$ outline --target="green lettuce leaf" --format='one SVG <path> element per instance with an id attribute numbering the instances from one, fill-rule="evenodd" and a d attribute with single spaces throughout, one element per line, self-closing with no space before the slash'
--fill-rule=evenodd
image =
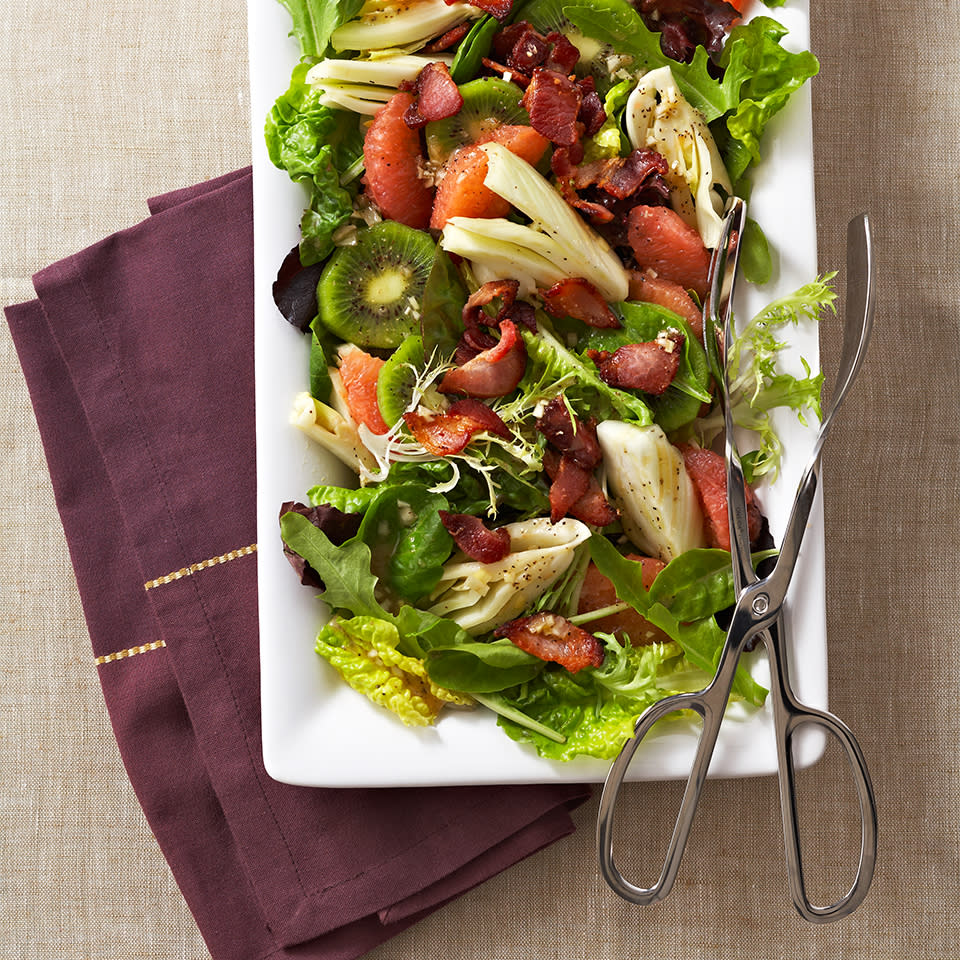
<path id="1" fill-rule="evenodd" d="M 501 715 L 498 723 L 512 739 L 533 744 L 541 756 L 567 761 L 579 755 L 611 759 L 632 735 L 636 721 L 649 705 L 670 694 L 702 688 L 709 677 L 691 666 L 677 644 L 655 644 L 639 647 L 619 643 L 611 636 L 600 634 L 606 650 L 603 667 L 586 668 L 574 675 L 563 669 L 546 668 L 536 678 L 501 695 L 506 704 L 526 717 L 561 735 L 562 743 Z"/>
<path id="2" fill-rule="evenodd" d="M 269 158 L 274 165 L 286 171 L 293 181 L 304 184 L 309 193 L 309 202 L 301 220 L 300 260 L 305 265 L 320 262 L 333 250 L 333 234 L 353 213 L 353 194 L 341 183 L 343 175 L 362 155 L 363 137 L 357 116 L 319 103 L 322 94 L 304 81 L 311 64 L 305 60 L 294 69 L 289 89 L 275 103 L 266 120 L 265 137 Z"/>
<path id="3" fill-rule="evenodd" d="M 745 465 L 749 470 L 748 482 L 768 473 L 775 477 L 781 460 L 782 448 L 769 414 L 776 407 L 788 407 L 796 412 L 800 422 L 805 423 L 804 411 L 810 410 L 818 419 L 822 416 L 820 396 L 824 377 L 822 373 L 812 374 L 807 361 L 801 360 L 807 375 L 797 378 L 778 369 L 778 356 L 788 343 L 779 335 L 783 327 L 806 321 L 817 321 L 824 310 L 835 311 L 836 293 L 830 284 L 836 273 L 829 273 L 770 303 L 751 320 L 735 339 L 728 360 L 732 414 L 736 424 L 757 434 L 760 447 L 744 456 Z"/>
<path id="4" fill-rule="evenodd" d="M 359 615 L 346 620 L 338 618 L 330 621 L 319 633 L 316 642 L 316 652 L 334 667 L 347 684 L 378 705 L 394 713 L 407 725 L 430 725 L 446 702 L 467 704 L 470 699 L 445 689 L 432 681 L 427 674 L 422 660 L 403 654 L 398 648 L 401 637 L 395 624 L 385 619 Z"/>
<path id="5" fill-rule="evenodd" d="M 440 520 L 439 511 L 450 509 L 445 495 L 430 492 L 423 484 L 408 483 L 400 485 L 381 485 L 366 510 L 357 536 L 370 546 L 374 573 L 379 575 L 381 583 L 401 599 L 415 603 L 427 595 L 441 579 L 444 564 L 453 549 L 453 540 Z"/>
<path id="6" fill-rule="evenodd" d="M 790 96 L 819 71 L 819 63 L 810 51 L 795 53 L 785 50 L 779 43 L 788 30 L 770 17 L 757 17 L 749 22 L 736 25 L 729 35 L 720 59 L 720 65 L 725 69 L 724 84 L 737 89 L 737 105 L 725 123 L 733 141 L 747 148 L 725 158 L 728 171 L 734 183 L 743 175 L 747 159 L 753 162 L 761 160 L 760 139 L 771 118 L 785 106 Z"/>
<path id="7" fill-rule="evenodd" d="M 302 57 L 320 57 L 324 55 L 329 44 L 330 36 L 337 27 L 356 16 L 364 4 L 364 0 L 280 0 L 291 16 L 293 26 L 290 34 L 299 40 Z"/>

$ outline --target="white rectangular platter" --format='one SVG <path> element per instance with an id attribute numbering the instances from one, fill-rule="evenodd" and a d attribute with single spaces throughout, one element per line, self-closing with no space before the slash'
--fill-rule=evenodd
<path id="1" fill-rule="evenodd" d="M 586 758 L 566 763 L 541 759 L 531 747 L 513 742 L 496 726 L 496 718 L 487 711 L 447 712 L 433 728 L 409 728 L 347 687 L 312 648 L 326 612 L 312 590 L 301 585 L 282 553 L 277 515 L 282 501 L 305 500 L 306 490 L 318 482 L 349 483 L 345 471 L 289 424 L 291 400 L 308 385 L 307 340 L 283 320 L 273 302 L 271 287 L 282 259 L 299 239 L 298 223 L 306 200 L 303 190 L 269 162 L 262 134 L 264 121 L 276 98 L 285 91 L 298 55 L 297 41 L 289 36 L 289 15 L 278 0 L 248 0 L 253 141 L 258 562 L 263 752 L 267 772 L 276 779 L 294 784 L 333 787 L 602 781 L 610 763 Z M 813 279 L 817 272 L 810 95 L 807 84 L 772 123 L 765 140 L 766 156 L 755 174 L 749 212 L 763 227 L 776 254 L 775 279 L 763 289 L 740 289 L 736 314 L 747 319 L 769 301 Z M 827 678 L 822 509 L 818 501 L 814 508 L 786 610 L 793 682 L 798 696 L 811 706 L 826 707 Z M 733 710 L 722 728 L 710 775 L 734 777 L 776 773 L 777 763 L 770 707 L 749 713 Z M 799 426 L 791 413 L 780 421 L 786 454 L 776 486 L 757 491 L 778 541 L 813 437 L 812 429 Z M 675 733 L 645 742 L 631 767 L 631 780 L 685 777 L 696 743 L 694 735 Z M 807 0 L 793 0 L 772 14 L 791 31 L 785 42 L 793 50 L 809 48 Z M 794 338 L 787 363 L 806 358 L 815 370 L 819 362 L 817 330 L 801 329 Z M 798 745 L 797 764 L 814 763 L 822 751 L 822 738 L 812 736 Z M 765 658 L 758 654 L 750 668 L 761 684 L 768 681 Z"/>

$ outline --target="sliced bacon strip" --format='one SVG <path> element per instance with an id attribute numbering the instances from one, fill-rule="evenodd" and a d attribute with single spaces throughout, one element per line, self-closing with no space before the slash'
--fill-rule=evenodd
<path id="1" fill-rule="evenodd" d="M 574 482 L 572 477 L 560 479 L 560 474 L 565 462 L 572 463 L 569 458 L 549 448 L 545 453 L 543 462 L 545 471 L 552 482 L 550 490 L 551 518 L 553 522 L 554 509 L 559 510 L 565 508 L 565 512 L 558 517 L 569 515 L 589 525 L 600 527 L 606 527 L 617 519 L 618 514 L 608 501 L 595 477 L 587 471 L 582 472 L 588 477 L 585 492 L 574 502 L 567 506 L 570 495 L 567 485 Z"/>
<path id="2" fill-rule="evenodd" d="M 568 457 L 561 455 L 549 489 L 549 498 L 551 509 L 551 522 L 556 523 L 567 515 L 580 499 L 585 496 L 589 488 L 592 474 Z"/>
<path id="3" fill-rule="evenodd" d="M 596 637 L 557 614 L 545 611 L 508 622 L 495 630 L 495 637 L 506 637 L 516 646 L 541 660 L 558 663 L 570 672 L 575 673 L 588 666 L 600 667 L 604 660 L 604 647 Z"/>
<path id="4" fill-rule="evenodd" d="M 510 552 L 511 540 L 509 532 L 505 527 L 493 529 L 488 528 L 479 517 L 440 510 L 438 514 L 444 527 L 451 536 L 459 549 L 470 558 L 482 563 L 495 563 L 505 558 Z"/>
<path id="5" fill-rule="evenodd" d="M 534 71 L 521 102 L 529 114 L 532 128 L 557 145 L 570 147 L 579 142 L 582 130 L 577 121 L 583 95 L 576 83 L 567 76 L 558 72 L 539 67 Z"/>
<path id="6" fill-rule="evenodd" d="M 521 88 L 526 89 L 530 82 L 530 77 L 505 65 L 498 61 L 485 57 L 480 59 L 484 66 L 491 71 L 502 75 L 504 79 L 515 84 Z"/>
<path id="7" fill-rule="evenodd" d="M 503 396 L 515 389 L 524 375 L 527 356 L 526 347 L 513 321 L 504 319 L 500 324 L 500 338 L 495 345 L 481 352 L 461 366 L 456 367 L 445 374 L 437 388 L 443 393 L 457 393 L 476 398 L 491 398 Z"/>
<path id="8" fill-rule="evenodd" d="M 447 65 L 440 60 L 427 64 L 418 74 L 414 90 L 415 99 L 406 110 L 403 117 L 405 124 L 412 129 L 418 129 L 429 122 L 445 119 L 458 113 L 463 105 L 463 97 L 451 76 Z"/>
<path id="9" fill-rule="evenodd" d="M 594 285 L 585 279 L 580 277 L 563 279 L 548 289 L 538 291 L 549 314 L 554 317 L 573 317 L 595 328 L 608 329 L 621 327 L 620 321 Z"/>
<path id="10" fill-rule="evenodd" d="M 584 469 L 592 472 L 600 462 L 602 455 L 597 436 L 595 423 L 592 419 L 586 422 L 574 419 L 567 406 L 562 395 L 558 395 L 548 402 L 536 423 L 536 427 L 557 451 L 567 456 Z"/>
<path id="11" fill-rule="evenodd" d="M 430 416 L 411 411 L 404 414 L 404 420 L 416 439 L 430 452 L 437 456 L 449 456 L 462 452 L 477 432 L 486 431 L 506 439 L 511 437 L 509 429 L 496 412 L 478 400 L 466 399 L 455 402 L 445 413 Z"/>
<path id="12" fill-rule="evenodd" d="M 498 341 L 486 329 L 497 328 L 503 320 L 508 319 L 528 327 L 532 332 L 536 332 L 536 320 L 534 307 L 524 301 L 516 301 L 519 285 L 516 280 L 504 279 L 485 283 L 469 297 L 462 311 L 462 318 L 465 329 L 454 355 L 454 362 L 461 366 L 481 352 L 496 346 Z M 502 299 L 502 305 L 495 318 L 491 319 L 481 308 L 498 298 Z"/>
<path id="13" fill-rule="evenodd" d="M 614 352 L 589 350 L 587 355 L 595 362 L 600 377 L 609 385 L 623 389 L 632 389 L 659 396 L 663 394 L 674 380 L 679 369 L 683 345 L 685 338 L 683 334 L 672 332 L 658 340 L 624 345 Z"/>
<path id="14" fill-rule="evenodd" d="M 439 37 L 432 41 L 423 48 L 424 52 L 429 53 L 443 52 L 454 46 L 464 38 L 471 28 L 471 22 L 465 22 L 455 26 Z"/>

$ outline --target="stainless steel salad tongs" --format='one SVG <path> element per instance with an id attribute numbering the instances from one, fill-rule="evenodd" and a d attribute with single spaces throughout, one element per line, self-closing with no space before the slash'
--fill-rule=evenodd
<path id="1" fill-rule="evenodd" d="M 730 203 L 712 265 L 712 285 L 705 315 L 705 341 L 717 381 L 725 420 L 728 508 L 736 604 L 714 678 L 704 690 L 670 696 L 652 705 L 637 721 L 633 738 L 627 741 L 609 771 L 600 800 L 597 828 L 597 845 L 602 876 L 618 895 L 636 904 L 649 904 L 665 898 L 674 884 L 742 653 L 753 638 L 762 639 L 768 652 L 771 678 L 770 696 L 777 747 L 781 805 L 789 886 L 796 909 L 806 921 L 826 922 L 850 915 L 864 899 L 874 874 L 877 842 L 876 808 L 870 777 L 861 748 L 848 727 L 831 713 L 802 705 L 793 692 L 788 673 L 788 658 L 781 613 L 818 485 L 821 450 L 835 414 L 861 366 L 872 326 L 875 300 L 869 226 L 866 215 L 851 220 L 848 230 L 844 340 L 838 375 L 796 495 L 775 566 L 769 575 L 759 578 L 752 565 L 747 520 L 744 476 L 735 440 L 728 376 L 723 361 L 733 342 L 732 300 L 745 214 L 745 203 L 736 197 Z M 702 720 L 702 731 L 660 877 L 652 887 L 637 886 L 623 878 L 613 859 L 614 814 L 619 792 L 636 749 L 658 720 L 683 710 L 695 711 Z M 813 905 L 806 894 L 797 824 L 792 736 L 803 727 L 819 728 L 834 735 L 849 760 L 859 802 L 861 821 L 861 847 L 857 874 L 847 894 L 828 906 Z"/>

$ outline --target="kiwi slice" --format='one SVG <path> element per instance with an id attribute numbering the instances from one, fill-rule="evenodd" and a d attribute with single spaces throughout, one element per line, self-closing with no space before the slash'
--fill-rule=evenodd
<path id="1" fill-rule="evenodd" d="M 411 335 L 406 338 L 387 360 L 381 369 L 377 381 L 377 400 L 383 419 L 389 426 L 393 426 L 406 410 L 412 399 L 415 386 L 418 378 L 417 371 L 423 369 L 425 358 L 421 336 Z"/>
<path id="2" fill-rule="evenodd" d="M 583 35 L 564 14 L 564 7 L 572 6 L 570 0 L 531 0 L 522 8 L 521 17 L 540 33 L 545 35 L 551 32 L 563 33 L 580 50 L 580 59 L 575 70 L 579 76 L 593 76 L 601 97 L 615 82 L 610 73 L 610 64 L 618 61 L 618 53 L 612 46 Z M 602 0 L 591 0 L 590 4 L 600 15 L 608 6 L 615 6 Z"/>
<path id="3" fill-rule="evenodd" d="M 430 234 L 392 221 L 386 221 L 357 231 L 357 244 L 338 248 L 325 266 L 317 288 L 319 317 L 324 326 L 341 339 L 368 348 L 396 348 L 407 337 L 419 331 L 422 292 L 434 258 L 435 246 Z"/>
<path id="4" fill-rule="evenodd" d="M 476 141 L 491 130 L 501 125 L 530 125 L 529 114 L 520 103 L 524 92 L 516 85 L 497 77 L 483 77 L 458 86 L 464 103 L 458 113 L 448 118 L 428 123 L 425 128 L 426 143 L 430 160 L 442 164 L 459 147 Z"/>

